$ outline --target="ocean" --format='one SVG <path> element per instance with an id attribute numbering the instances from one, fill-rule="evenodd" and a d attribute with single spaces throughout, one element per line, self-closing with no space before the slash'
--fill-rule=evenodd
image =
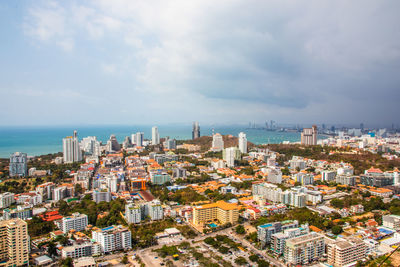
<path id="1" fill-rule="evenodd" d="M 30 156 L 34 156 L 60 152 L 62 151 L 62 138 L 72 135 L 74 130 L 77 130 L 79 139 L 89 136 L 95 136 L 104 144 L 109 138 L 111 134 L 115 135 L 119 142 L 122 142 L 125 137 L 137 132 L 143 132 L 145 138 L 151 139 L 151 126 L 119 126 L 113 125 L 111 126 L 81 126 L 71 127 L 73 126 L 53 127 L 48 126 L 38 127 L 0 127 L 0 158 L 7 158 L 13 153 L 18 151 L 26 153 Z M 220 133 L 224 135 L 230 134 L 236 136 L 242 131 L 246 133 L 248 141 L 258 144 L 275 143 L 281 143 L 284 141 L 296 142 L 300 141 L 300 133 L 290 132 L 276 132 L 257 129 L 248 129 L 244 126 L 204 126 L 200 125 L 201 135 L 212 135 L 212 129 L 216 133 Z M 191 139 L 192 124 L 186 125 L 158 125 L 160 137 L 165 137 L 167 136 L 181 140 L 186 139 Z"/>

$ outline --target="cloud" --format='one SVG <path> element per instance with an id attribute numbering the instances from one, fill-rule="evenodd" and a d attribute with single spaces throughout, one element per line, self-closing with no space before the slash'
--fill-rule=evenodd
<path id="1" fill-rule="evenodd" d="M 381 110 L 393 110 L 399 97 L 400 40 L 398 26 L 400 19 L 397 13 L 400 4 L 396 1 L 275 1 L 162 1 L 101 0 L 61 2 L 45 1 L 27 7 L 23 31 L 38 43 L 49 46 L 53 44 L 69 52 L 85 50 L 93 51 L 88 60 L 104 73 L 115 74 L 112 87 L 118 87 L 121 94 L 148 100 L 137 104 L 144 109 L 152 107 L 184 113 L 188 117 L 201 116 L 204 120 L 255 117 L 262 120 L 266 116 L 288 121 L 322 121 L 328 118 L 339 120 L 349 120 L 348 114 L 359 109 L 360 115 L 351 117 L 352 121 L 361 120 L 365 117 L 379 120 L 379 116 L 389 116 L 385 120 L 389 121 L 397 118 L 386 114 Z M 201 115 L 187 111 L 195 107 Z M 207 110 L 218 110 L 218 116 Z M 110 89 L 105 87 L 100 96 Z M 143 119 L 154 119 L 154 117 L 139 117 Z M 171 105 L 179 105 L 180 110 Z M 243 107 L 246 111 L 236 108 Z"/>

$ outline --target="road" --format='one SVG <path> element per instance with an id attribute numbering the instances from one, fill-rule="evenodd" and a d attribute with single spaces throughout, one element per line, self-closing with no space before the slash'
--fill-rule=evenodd
<path id="1" fill-rule="evenodd" d="M 234 232 L 233 227 L 231 227 L 219 231 L 207 234 L 202 234 L 195 238 L 187 241 L 197 242 L 206 238 L 207 237 L 214 237 L 217 235 L 226 235 L 229 237 L 233 237 L 237 239 L 237 242 L 241 242 L 245 246 L 251 249 L 254 254 L 259 254 L 263 256 L 265 260 L 271 263 L 275 266 L 284 267 L 285 264 L 269 255 L 264 251 L 260 250 L 252 245 L 252 244 L 242 237 L 238 235 Z M 139 251 L 137 253 L 142 259 L 145 264 L 150 267 L 153 266 L 160 266 L 159 263 L 162 262 L 159 258 L 155 259 L 153 255 L 151 255 L 152 250 L 161 248 L 164 245 L 157 245 Z M 178 245 L 185 241 L 178 241 L 180 242 L 175 242 L 168 244 L 169 246 L 174 245 Z"/>
<path id="2" fill-rule="evenodd" d="M 253 253 L 262 255 L 265 259 L 276 266 L 280 266 L 284 267 L 285 265 L 285 264 L 278 260 L 274 258 L 269 255 L 264 251 L 260 250 L 252 245 L 251 243 L 242 237 L 238 235 L 234 232 L 232 231 L 231 235 L 235 237 L 238 241 L 243 243 L 246 246 L 252 249 Z"/>

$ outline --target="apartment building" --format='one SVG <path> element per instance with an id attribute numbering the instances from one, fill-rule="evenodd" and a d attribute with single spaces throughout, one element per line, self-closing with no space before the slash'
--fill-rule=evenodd
<path id="1" fill-rule="evenodd" d="M 6 192 L 1 194 L 0 195 L 0 208 L 6 208 L 10 206 L 11 204 L 15 203 L 15 195 L 14 193 Z"/>
<path id="2" fill-rule="evenodd" d="M 27 162 L 28 162 L 26 153 L 16 152 L 15 153 L 11 155 L 10 159 L 9 172 L 10 176 L 26 176 L 28 175 L 27 166 Z"/>
<path id="3" fill-rule="evenodd" d="M 272 235 L 271 236 L 271 249 L 274 253 L 276 255 L 281 255 L 284 253 L 286 244 L 286 240 L 295 237 L 307 234 L 309 233 L 309 229 L 308 224 L 307 224 L 297 228 L 293 228 L 287 229 L 282 232 L 276 233 Z"/>
<path id="4" fill-rule="evenodd" d="M 264 245 L 270 243 L 271 239 L 271 236 L 276 233 L 279 233 L 285 230 L 298 227 L 298 222 L 297 220 L 291 221 L 293 220 L 287 220 L 289 221 L 276 222 L 268 223 L 257 227 L 257 237 L 260 242 Z"/>
<path id="5" fill-rule="evenodd" d="M 309 234 L 288 239 L 286 241 L 284 256 L 285 261 L 289 265 L 305 265 L 317 260 L 324 254 L 325 248 L 325 241 L 324 236 L 314 232 L 309 233 Z"/>
<path id="6" fill-rule="evenodd" d="M 93 190 L 92 197 L 94 202 L 99 203 L 103 201 L 108 202 L 112 201 L 111 200 L 111 193 L 107 190 L 101 191 L 97 190 Z"/>
<path id="7" fill-rule="evenodd" d="M 301 134 L 301 144 L 304 145 L 317 145 L 317 126 L 313 124 L 312 128 L 304 128 L 302 133 Z"/>
<path id="8" fill-rule="evenodd" d="M 71 246 L 63 247 L 61 251 L 62 258 L 66 258 L 69 257 L 75 259 L 73 258 L 78 258 L 83 257 L 92 256 L 93 252 L 92 243 L 88 241 L 89 242 L 84 242 L 75 244 Z"/>
<path id="9" fill-rule="evenodd" d="M 27 223 L 20 219 L 12 219 L 10 220 L 0 221 L 0 266 L 20 266 L 29 264 L 29 239 L 27 227 Z"/>
<path id="10" fill-rule="evenodd" d="M 356 183 L 356 176 L 355 176 L 348 174 L 338 174 L 336 177 L 336 183 L 350 186 L 354 186 Z"/>
<path id="11" fill-rule="evenodd" d="M 147 203 L 148 210 L 148 214 L 153 221 L 156 220 L 161 220 L 164 218 L 164 214 L 162 205 L 161 205 L 160 201 L 156 200 L 150 201 L 152 202 Z"/>
<path id="12" fill-rule="evenodd" d="M 400 216 L 396 215 L 383 215 L 382 218 L 383 226 L 386 227 L 396 230 L 400 230 Z"/>
<path id="13" fill-rule="evenodd" d="M 327 171 L 322 171 L 321 174 L 321 180 L 324 181 L 328 182 L 335 181 L 336 176 L 336 172 L 334 171 L 329 171 L 325 170 Z"/>
<path id="14" fill-rule="evenodd" d="M 154 184 L 158 185 L 162 185 L 170 181 L 171 181 L 171 176 L 169 174 L 165 173 L 151 173 L 151 183 Z"/>
<path id="15" fill-rule="evenodd" d="M 58 225 L 61 231 L 65 233 L 67 233 L 71 230 L 80 231 L 85 230 L 88 224 L 88 217 L 86 214 L 74 213 L 73 212 L 72 216 L 62 218 L 59 222 Z"/>
<path id="16" fill-rule="evenodd" d="M 142 218 L 141 207 L 132 203 L 125 205 L 125 217 L 128 223 L 134 223 L 136 224 L 141 222 Z"/>
<path id="17" fill-rule="evenodd" d="M 193 207 L 193 224 L 198 225 L 202 225 L 208 223 L 212 223 L 218 221 L 222 225 L 228 223 L 234 224 L 238 221 L 239 215 L 239 205 L 230 203 L 223 201 L 219 201 L 214 203 L 198 206 Z"/>
<path id="18" fill-rule="evenodd" d="M 131 233 L 129 229 L 120 225 L 116 226 L 111 226 L 101 229 L 94 229 L 92 232 L 92 239 L 99 243 L 101 248 L 102 253 L 109 253 L 113 251 L 130 249 L 132 248 L 131 239 Z"/>
<path id="19" fill-rule="evenodd" d="M 360 260 L 364 259 L 367 255 L 367 244 L 362 240 L 358 238 L 352 237 L 348 237 L 346 238 L 337 238 L 334 242 L 327 244 L 328 260 L 328 264 L 335 267 L 347 266 L 347 265 L 355 263 Z"/>

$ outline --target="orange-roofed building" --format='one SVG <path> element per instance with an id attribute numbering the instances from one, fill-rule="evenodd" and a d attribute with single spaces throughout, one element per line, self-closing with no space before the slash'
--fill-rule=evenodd
<path id="1" fill-rule="evenodd" d="M 236 178 L 240 179 L 242 181 L 250 181 L 254 180 L 254 176 L 250 175 L 242 174 L 236 177 Z"/>
<path id="2" fill-rule="evenodd" d="M 217 202 L 200 206 L 193 207 L 193 225 L 203 225 L 209 223 L 213 223 L 217 222 L 222 225 L 229 223 L 234 224 L 238 221 L 239 215 L 240 206 L 238 204 L 230 203 L 223 201 L 217 201 Z"/>
<path id="3" fill-rule="evenodd" d="M 370 169 L 366 170 L 366 173 L 383 173 L 382 170 L 378 169 L 380 168 L 375 168 L 371 167 Z"/>
<path id="4" fill-rule="evenodd" d="M 323 230 L 315 226 L 312 225 L 310 226 L 309 227 L 310 230 L 318 233 L 319 232 L 323 232 Z"/>
<path id="5" fill-rule="evenodd" d="M 387 198 L 393 195 L 393 191 L 389 189 L 385 188 L 378 188 L 374 189 L 369 189 L 369 191 L 371 194 L 371 195 L 380 197 L 385 198 Z"/>
<path id="6" fill-rule="evenodd" d="M 39 215 L 42 219 L 44 221 L 54 221 L 59 220 L 63 218 L 63 216 L 61 216 L 58 212 L 58 210 L 54 211 L 52 211 L 44 213 Z"/>

